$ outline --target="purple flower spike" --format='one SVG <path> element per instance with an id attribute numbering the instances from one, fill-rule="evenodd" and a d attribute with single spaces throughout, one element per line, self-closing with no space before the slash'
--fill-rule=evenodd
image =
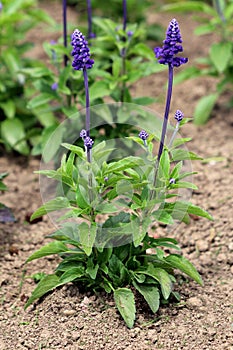
<path id="1" fill-rule="evenodd" d="M 146 131 L 142 130 L 139 134 L 138 136 L 144 141 L 147 140 L 147 139 L 149 135 Z"/>
<path id="2" fill-rule="evenodd" d="M 85 139 L 87 137 L 87 133 L 85 129 L 82 129 L 80 133 L 80 137 L 83 139 Z"/>
<path id="3" fill-rule="evenodd" d="M 183 111 L 177 110 L 174 117 L 178 122 L 181 122 L 184 117 L 184 114 L 181 112 Z"/>
<path id="4" fill-rule="evenodd" d="M 0 11 L 1 11 L 3 7 L 2 2 L 0 2 Z"/>
<path id="5" fill-rule="evenodd" d="M 167 64 L 172 66 L 173 67 L 178 67 L 183 64 L 185 64 L 188 60 L 188 58 L 179 57 L 175 57 L 178 53 L 183 51 L 183 48 L 181 44 L 182 40 L 178 23 L 174 18 L 170 23 L 168 27 L 166 35 L 166 39 L 163 42 L 163 47 L 156 47 L 154 50 L 156 57 L 160 59 L 157 61 L 161 64 Z"/>
<path id="6" fill-rule="evenodd" d="M 92 149 L 92 147 L 94 143 L 94 142 L 90 137 L 86 137 L 84 140 L 84 144 L 85 146 L 88 150 Z"/>
<path id="7" fill-rule="evenodd" d="M 74 56 L 73 62 L 72 65 L 75 70 L 83 70 L 84 68 L 88 69 L 92 68 L 93 64 L 94 64 L 94 60 L 90 59 L 90 51 L 88 46 L 88 42 L 85 39 L 84 35 L 77 29 L 73 32 L 73 33 L 71 37 L 71 44 L 73 47 L 72 56 Z"/>
<path id="8" fill-rule="evenodd" d="M 177 181 L 173 178 L 172 177 L 169 181 L 169 184 L 175 184 L 176 182 Z"/>
<path id="9" fill-rule="evenodd" d="M 92 32 L 91 32 L 89 36 L 90 39 L 92 39 L 96 38 L 96 34 Z"/>
<path id="10" fill-rule="evenodd" d="M 54 91 L 56 91 L 58 87 L 58 83 L 56 82 L 55 82 L 51 85 L 51 89 Z"/>

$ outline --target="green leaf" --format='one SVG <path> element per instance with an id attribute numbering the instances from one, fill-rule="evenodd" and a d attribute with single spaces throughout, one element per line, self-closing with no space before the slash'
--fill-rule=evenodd
<path id="1" fill-rule="evenodd" d="M 134 287 L 138 290 L 140 294 L 142 294 L 144 298 L 148 304 L 153 313 L 155 313 L 158 311 L 160 303 L 160 295 L 159 290 L 156 286 L 152 285 L 140 285 L 134 282 L 133 283 Z"/>
<path id="2" fill-rule="evenodd" d="M 198 206 L 194 205 L 190 203 L 189 204 L 187 210 L 188 214 L 191 214 L 206 218 L 213 221 L 213 217 L 206 211 Z"/>
<path id="3" fill-rule="evenodd" d="M 14 101 L 12 100 L 8 100 L 5 102 L 1 102 L 0 104 L 0 108 L 3 109 L 4 113 L 7 117 L 7 118 L 11 119 L 14 118 L 16 110 L 16 106 Z"/>
<path id="4" fill-rule="evenodd" d="M 227 67 L 230 60 L 232 56 L 232 43 L 230 42 L 222 42 L 218 43 L 215 43 L 211 46 L 210 51 L 210 57 L 216 68 L 219 73 L 223 73 L 223 72 Z"/>
<path id="5" fill-rule="evenodd" d="M 46 256 L 61 253 L 69 250 L 65 244 L 59 241 L 54 241 L 44 246 L 32 254 L 26 261 L 26 263 L 27 263 L 35 259 L 37 259 Z"/>
<path id="6" fill-rule="evenodd" d="M 199 101 L 194 112 L 194 123 L 197 125 L 201 125 L 206 123 L 208 119 L 217 100 L 218 96 L 218 94 L 214 93 L 216 94 L 211 94 L 207 96 L 202 97 Z"/>
<path id="7" fill-rule="evenodd" d="M 153 51 L 150 47 L 143 43 L 139 43 L 135 45 L 134 45 L 132 49 L 130 50 L 130 54 L 135 54 L 141 57 L 147 58 L 149 60 L 154 60 L 154 53 Z"/>
<path id="8" fill-rule="evenodd" d="M 152 97 L 144 96 L 146 97 L 141 97 L 133 98 L 133 103 L 141 105 L 149 105 L 157 101 L 157 99 Z"/>
<path id="9" fill-rule="evenodd" d="M 79 225 L 79 230 L 80 244 L 82 247 L 87 256 L 90 256 L 92 252 L 93 244 L 94 246 L 97 231 L 97 227 L 94 224 L 90 226 L 86 223 L 84 222 Z"/>
<path id="10" fill-rule="evenodd" d="M 176 12 L 201 12 L 210 14 L 214 16 L 216 16 L 215 11 L 212 7 L 202 1 L 179 1 L 176 3 L 168 4 L 163 6 L 162 9 L 163 11 Z"/>
<path id="11" fill-rule="evenodd" d="M 87 264 L 86 272 L 91 278 L 91 279 L 95 280 L 96 278 L 99 267 L 99 264 L 95 264 L 93 263 L 93 259 L 90 259 L 89 257 Z"/>
<path id="12" fill-rule="evenodd" d="M 162 295 L 163 295 L 164 299 L 168 299 L 172 291 L 172 284 L 171 279 L 169 275 L 165 270 L 161 268 L 155 267 L 151 264 L 150 263 L 146 271 L 143 272 L 143 273 L 148 275 L 155 279 L 160 283 Z"/>
<path id="13" fill-rule="evenodd" d="M 133 293 L 130 289 L 126 288 L 118 288 L 118 289 L 114 291 L 114 299 L 117 307 L 126 324 L 129 328 L 133 328 L 136 312 L 135 302 Z"/>
<path id="14" fill-rule="evenodd" d="M 41 78 L 47 76 L 52 76 L 52 72 L 46 67 L 35 67 L 33 68 L 28 68 L 20 69 L 20 73 L 21 72 L 34 78 Z"/>
<path id="15" fill-rule="evenodd" d="M 196 154 L 194 152 L 190 152 L 184 149 L 174 149 L 172 150 L 171 151 L 172 161 L 174 162 L 178 161 L 187 160 L 202 160 L 202 157 L 200 157 Z"/>
<path id="16" fill-rule="evenodd" d="M 41 94 L 35 97 L 27 104 L 27 108 L 29 109 L 33 109 L 43 105 L 46 104 L 54 99 L 54 94 L 45 93 L 41 93 Z"/>
<path id="17" fill-rule="evenodd" d="M 66 209 L 70 208 L 70 204 L 68 199 L 64 197 L 58 197 L 49 201 L 39 208 L 33 213 L 31 217 L 31 221 L 37 218 L 47 214 L 47 213 L 52 212 L 57 210 Z"/>
<path id="18" fill-rule="evenodd" d="M 52 290 L 59 285 L 59 277 L 54 274 L 50 274 L 52 275 L 48 275 L 41 279 L 37 286 L 32 293 L 32 294 L 25 305 L 25 309 L 30 305 L 37 299 L 41 297 L 48 292 Z"/>
<path id="19" fill-rule="evenodd" d="M 28 155 L 30 152 L 29 146 L 27 144 L 25 140 L 26 135 L 25 132 L 23 123 L 17 118 L 12 118 L 14 119 L 10 119 L 4 120 L 1 124 L 1 133 L 2 137 L 10 146 L 12 148 L 24 155 Z"/>
<path id="20" fill-rule="evenodd" d="M 131 168 L 136 167 L 140 165 L 144 165 L 144 162 L 142 158 L 130 156 L 128 157 L 126 157 L 116 162 L 113 162 L 108 165 L 105 171 L 105 175 L 109 174 L 110 173 L 117 172 Z"/>
<path id="21" fill-rule="evenodd" d="M 180 255 L 175 254 L 171 254 L 165 258 L 166 262 L 168 262 L 171 266 L 173 268 L 178 269 L 183 272 L 190 277 L 199 284 L 203 286 L 203 282 L 201 277 L 194 266 L 193 266 L 191 262 L 182 256 Z"/>
<path id="22" fill-rule="evenodd" d="M 44 147 L 43 148 L 43 154 L 42 154 L 44 163 L 47 163 L 53 159 L 54 159 L 60 147 L 62 141 L 63 135 L 65 130 L 61 127 L 57 127 L 56 124 L 45 129 L 42 135 L 42 142 Z"/>
<path id="23" fill-rule="evenodd" d="M 108 83 L 107 83 L 104 81 L 95 81 L 91 86 L 89 90 L 90 98 L 91 101 L 93 101 L 99 98 L 101 98 L 105 96 L 108 96 L 110 91 L 109 88 Z"/>
<path id="24" fill-rule="evenodd" d="M 84 150 L 80 147 L 70 144 L 66 143 L 62 143 L 61 145 L 67 149 L 71 151 L 77 155 L 82 159 L 86 158 L 85 157 L 85 153 Z"/>
<path id="25" fill-rule="evenodd" d="M 173 187 L 171 188 L 187 188 L 195 190 L 199 189 L 198 188 L 196 185 L 190 182 L 185 182 L 179 181 L 171 186 Z"/>
<path id="26" fill-rule="evenodd" d="M 1 181 L 0 182 L 0 191 L 6 191 L 8 189 L 6 185 Z"/>
<path id="27" fill-rule="evenodd" d="M 65 284 L 73 281 L 78 278 L 82 277 L 84 274 L 84 270 L 82 266 L 77 266 L 79 267 L 73 267 L 64 272 L 60 277 L 59 281 L 59 285 Z"/>
<path id="28" fill-rule="evenodd" d="M 120 74 L 122 67 L 122 58 L 120 57 L 114 57 L 112 67 L 113 76 L 116 78 L 118 78 Z"/>
<path id="29" fill-rule="evenodd" d="M 168 151 L 164 149 L 164 150 L 161 157 L 159 165 L 159 169 L 160 177 L 167 179 L 169 178 L 170 164 L 169 156 Z"/>
<path id="30" fill-rule="evenodd" d="M 152 214 L 153 216 L 156 220 L 157 221 L 167 225 L 172 225 L 174 223 L 173 219 L 171 215 L 165 211 L 159 209 L 155 211 Z"/>

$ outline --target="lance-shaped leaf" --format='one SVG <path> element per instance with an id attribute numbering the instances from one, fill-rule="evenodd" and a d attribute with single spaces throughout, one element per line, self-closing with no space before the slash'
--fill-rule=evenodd
<path id="1" fill-rule="evenodd" d="M 46 214 L 54 211 L 64 209 L 71 208 L 70 204 L 68 199 L 64 197 L 58 197 L 49 201 L 39 208 L 32 214 L 31 219 L 32 220 L 33 220 Z"/>
<path id="2" fill-rule="evenodd" d="M 136 311 L 135 304 L 134 296 L 132 291 L 130 289 L 126 288 L 120 288 L 114 291 L 114 299 L 117 307 L 126 324 L 129 328 L 132 328 L 134 323 Z"/>

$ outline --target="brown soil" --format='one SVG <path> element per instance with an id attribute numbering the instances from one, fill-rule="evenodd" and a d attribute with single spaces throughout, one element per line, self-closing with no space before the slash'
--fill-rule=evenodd
<path id="1" fill-rule="evenodd" d="M 189 146 L 190 150 L 212 160 L 201 162 L 195 162 L 192 167 L 200 173 L 194 179 L 200 190 L 193 192 L 192 201 L 209 211 L 214 217 L 214 223 L 203 219 L 193 220 L 189 226 L 180 225 L 171 235 L 179 241 L 185 256 L 189 258 L 201 274 L 205 283 L 204 288 L 187 281 L 175 287 L 181 293 L 181 303 L 162 307 L 154 316 L 145 304 L 140 303 L 134 328 L 129 331 L 119 315 L 111 298 L 103 295 L 82 294 L 74 285 L 68 285 L 49 294 L 35 307 L 30 307 L 24 312 L 25 301 L 35 287 L 34 281 L 28 277 L 40 270 L 50 274 L 58 263 L 55 257 L 40 259 L 25 266 L 25 261 L 30 254 L 47 242 L 45 236 L 53 230 L 53 224 L 45 216 L 42 222 L 31 225 L 26 222 L 26 217 L 41 204 L 38 176 L 32 173 L 39 168 L 39 160 L 35 159 L 26 160 L 20 157 L 6 156 L 0 158 L 0 170 L 10 172 L 6 182 L 10 190 L 1 196 L 1 202 L 12 208 L 18 223 L 0 224 L 0 263 L 1 267 L 0 284 L 0 301 L 1 305 L 0 322 L 1 327 L 0 338 L 0 350 L 22 350 L 57 349 L 82 350 L 91 348 L 97 350 L 136 349 L 145 350 L 154 349 L 177 350 L 233 350 L 233 220 L 232 211 L 233 207 L 232 186 L 233 115 L 227 112 L 223 104 L 218 106 L 212 119 L 202 128 L 190 124 L 185 129 L 184 134 L 193 138 Z M 194 79 L 174 88 L 173 103 L 172 109 L 181 108 L 187 116 L 192 115 L 197 100 L 215 86 L 210 79 Z M 213 36 L 195 37 L 192 32 L 196 24 L 190 16 L 177 16 L 183 35 L 185 51 L 191 60 L 206 53 L 209 43 L 214 40 Z M 140 94 L 154 96 L 161 92 L 165 77 L 163 73 L 143 81 L 135 87 L 135 94 Z M 172 15 L 154 15 L 150 19 L 166 26 Z M 162 105 L 155 104 L 154 109 L 162 112 Z"/>

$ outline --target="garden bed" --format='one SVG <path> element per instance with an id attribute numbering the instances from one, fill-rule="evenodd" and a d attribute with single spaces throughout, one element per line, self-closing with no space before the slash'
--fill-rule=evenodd
<path id="1" fill-rule="evenodd" d="M 0 280 L 0 291 L 1 305 L 0 324 L 0 350 L 53 349 L 81 349 L 138 349 L 142 350 L 157 349 L 176 350 L 180 349 L 221 350 L 233 350 L 232 296 L 233 284 L 233 215 L 232 181 L 233 117 L 221 102 L 215 110 L 213 116 L 204 127 L 199 127 L 189 124 L 184 129 L 184 136 L 194 138 L 189 144 L 189 149 L 201 155 L 206 160 L 193 162 L 193 168 L 199 172 L 193 180 L 199 189 L 194 191 L 192 201 L 210 212 L 214 218 L 213 222 L 193 217 L 191 224 L 187 226 L 182 224 L 169 234 L 180 243 L 184 255 L 194 264 L 204 280 L 204 288 L 183 279 L 174 287 L 181 293 L 181 302 L 177 304 L 164 305 L 157 314 L 153 315 L 146 304 L 139 297 L 135 327 L 129 330 L 115 308 L 112 299 L 104 294 L 98 295 L 84 294 L 71 284 L 58 289 L 43 298 L 35 307 L 31 306 L 24 312 L 24 304 L 34 288 L 34 283 L 30 276 L 39 271 L 51 273 L 56 266 L 58 260 L 53 257 L 39 259 L 25 266 L 25 261 L 35 250 L 40 248 L 46 241 L 45 237 L 54 228 L 48 217 L 43 217 L 43 221 L 33 224 L 27 222 L 30 215 L 41 203 L 38 175 L 32 173 L 40 167 L 40 160 L 33 158 L 26 159 L 18 156 L 6 155 L 0 157 L 0 170 L 10 172 L 5 182 L 10 190 L 1 196 L 3 203 L 12 209 L 17 221 L 14 223 L 0 224 L 0 239 L 1 243 L 0 260 L 1 271 Z M 197 100 L 212 89 L 213 81 L 199 78 L 174 87 L 172 112 L 181 107 L 187 117 L 192 116 Z M 213 36 L 196 37 L 191 33 L 196 24 L 190 17 L 178 15 L 177 19 L 184 34 L 185 53 L 191 61 L 195 58 L 206 54 L 209 43 L 214 40 Z M 165 72 L 146 79 L 134 88 L 134 94 L 140 96 L 141 91 L 146 95 L 154 97 L 159 94 L 164 83 Z M 166 26 L 172 15 L 152 14 L 149 21 L 157 21 Z M 162 104 L 153 104 L 153 109 L 162 113 Z M 164 235 L 162 226 L 157 234 Z"/>

